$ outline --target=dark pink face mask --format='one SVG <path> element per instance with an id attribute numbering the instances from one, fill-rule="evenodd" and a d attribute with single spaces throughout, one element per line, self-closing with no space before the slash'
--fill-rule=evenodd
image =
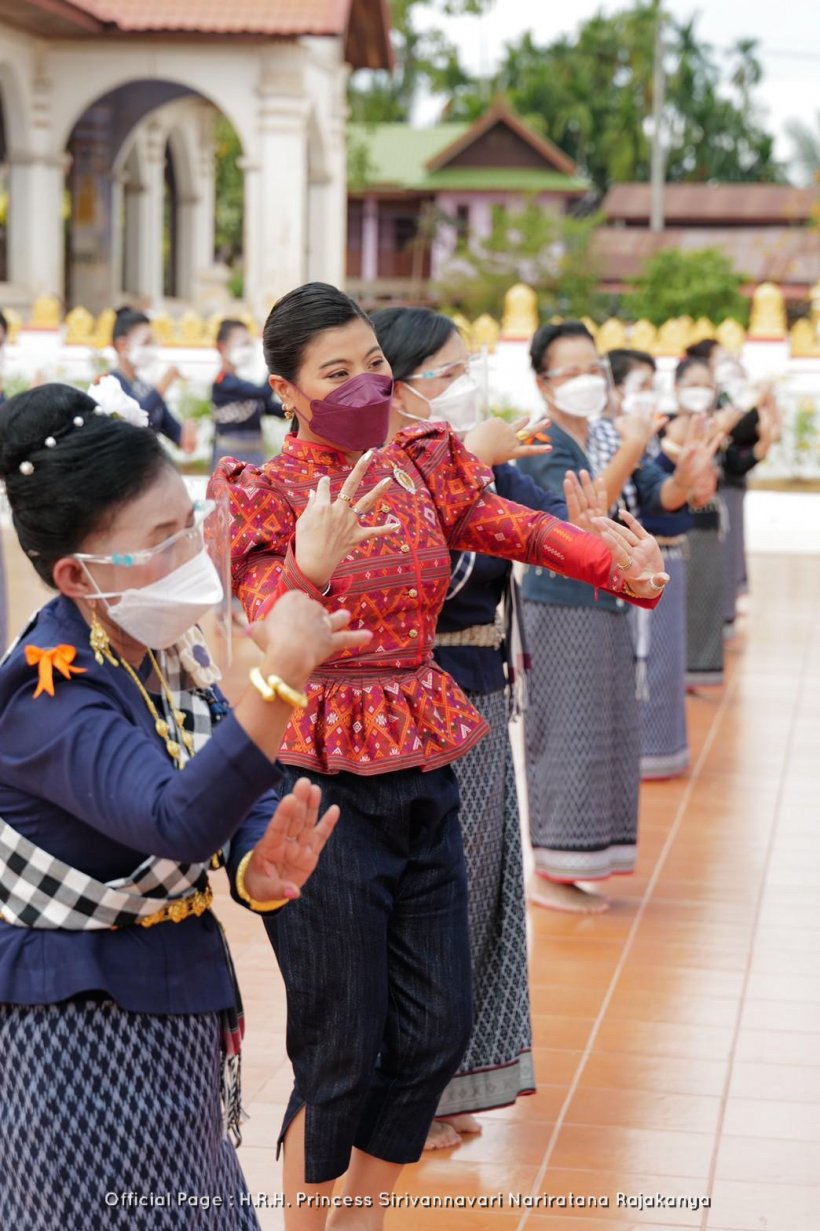
<path id="1" fill-rule="evenodd" d="M 309 425 L 314 434 L 348 452 L 358 452 L 382 445 L 387 435 L 394 383 L 390 376 L 377 373 L 363 373 L 346 381 L 323 399 L 311 401 L 312 418 Z"/>

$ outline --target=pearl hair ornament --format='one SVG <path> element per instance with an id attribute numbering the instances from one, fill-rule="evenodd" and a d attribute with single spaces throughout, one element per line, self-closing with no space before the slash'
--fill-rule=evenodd
<path id="1" fill-rule="evenodd" d="M 89 387 L 87 393 L 97 404 L 93 412 L 95 416 L 106 416 L 116 419 L 121 419 L 135 426 L 146 427 L 149 421 L 148 415 L 135 399 L 126 394 L 119 382 L 113 375 L 108 375 Z M 24 460 L 18 467 L 19 472 L 25 476 L 29 476 L 34 473 L 35 465 L 29 460 Z M 51 449 L 56 447 L 58 440 L 54 435 L 48 435 L 43 442 L 45 448 Z M 85 420 L 83 416 L 77 415 L 72 418 L 72 426 L 78 428 L 84 426 Z"/>

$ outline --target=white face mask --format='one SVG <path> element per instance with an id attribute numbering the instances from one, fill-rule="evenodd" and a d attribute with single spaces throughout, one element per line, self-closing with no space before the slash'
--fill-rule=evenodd
<path id="1" fill-rule="evenodd" d="M 607 382 L 604 376 L 588 374 L 575 377 L 557 387 L 551 394 L 555 407 L 567 415 L 586 419 L 591 421 L 600 418 L 607 404 L 608 396 Z"/>
<path id="2" fill-rule="evenodd" d="M 136 372 L 140 375 L 145 375 L 151 372 L 157 365 L 159 361 L 159 350 L 154 344 L 137 344 L 128 349 L 127 355 Z"/>
<path id="3" fill-rule="evenodd" d="M 678 404 L 681 410 L 694 414 L 705 413 L 714 407 L 715 395 L 712 389 L 701 386 L 690 386 L 679 389 L 676 394 Z"/>
<path id="4" fill-rule="evenodd" d="M 250 344 L 241 344 L 230 349 L 227 354 L 227 358 L 230 365 L 238 370 L 246 370 L 253 366 L 255 355 L 254 347 Z"/>
<path id="5" fill-rule="evenodd" d="M 140 644 L 153 649 L 165 649 L 177 642 L 199 619 L 220 602 L 223 596 L 223 586 L 207 551 L 204 547 L 196 556 L 161 579 L 146 586 L 121 592 L 118 604 L 107 604 L 107 617 Z M 97 592 L 100 598 L 118 597 L 115 592 Z"/>
<path id="6" fill-rule="evenodd" d="M 623 399 L 621 409 L 624 415 L 636 417 L 647 421 L 655 417 L 658 411 L 658 397 L 656 393 L 650 390 L 625 393 Z"/>
<path id="7" fill-rule="evenodd" d="M 456 432 L 465 433 L 475 427 L 484 417 L 481 412 L 481 390 L 470 373 L 464 373 L 459 377 L 445 390 L 435 398 L 428 399 L 416 389 L 412 391 L 429 405 L 430 411 L 429 419 L 415 415 L 402 409 L 400 413 L 408 418 L 425 422 L 438 419 L 447 422 Z"/>

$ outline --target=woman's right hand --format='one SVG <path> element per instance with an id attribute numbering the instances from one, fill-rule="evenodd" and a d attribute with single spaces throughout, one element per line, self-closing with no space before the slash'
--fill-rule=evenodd
<path id="1" fill-rule="evenodd" d="M 307 505 L 296 525 L 294 551 L 297 565 L 305 577 L 321 591 L 326 587 L 339 563 L 360 543 L 372 537 L 388 534 L 400 526 L 395 518 L 376 525 L 361 525 L 360 518 L 372 508 L 394 480 L 389 476 L 379 482 L 368 494 L 355 500 L 355 495 L 365 475 L 372 456 L 371 449 L 361 457 L 345 480 L 336 500 L 331 499 L 329 478 L 323 475 L 315 491 L 310 491 Z"/>
<path id="2" fill-rule="evenodd" d="M 278 600 L 267 617 L 252 626 L 254 639 L 263 651 L 264 657 L 261 667 L 263 676 L 277 675 L 290 686 L 301 691 L 311 674 L 321 663 L 345 650 L 360 648 L 368 644 L 373 636 L 369 630 L 348 630 L 351 613 L 343 609 L 329 614 L 321 604 L 299 591 L 289 591 Z"/>

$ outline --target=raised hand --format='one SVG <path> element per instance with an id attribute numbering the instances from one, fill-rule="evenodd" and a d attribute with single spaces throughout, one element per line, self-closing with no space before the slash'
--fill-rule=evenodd
<path id="1" fill-rule="evenodd" d="M 361 457 L 345 480 L 336 500 L 331 499 L 329 478 L 323 475 L 316 489 L 309 494 L 307 506 L 297 523 L 294 548 L 296 561 L 303 574 L 319 589 L 324 589 L 339 563 L 360 543 L 371 537 L 384 535 L 397 530 L 399 522 L 392 518 L 377 525 L 360 525 L 360 518 L 373 507 L 394 480 L 389 476 L 382 480 L 367 494 L 355 500 L 355 495 L 367 471 L 372 455 L 372 449 Z"/>
<path id="2" fill-rule="evenodd" d="M 669 575 L 663 571 L 663 557 L 658 543 L 631 514 L 622 509 L 620 515 L 627 525 L 620 525 L 610 519 L 597 517 L 591 520 L 595 531 L 611 550 L 616 567 L 620 570 L 630 589 L 636 596 L 655 599 L 669 581 Z"/>
<path id="3" fill-rule="evenodd" d="M 641 444 L 645 450 L 654 435 L 664 427 L 668 421 L 667 417 L 654 414 L 646 415 L 632 414 L 618 416 L 614 422 L 622 441 Z"/>
<path id="4" fill-rule="evenodd" d="M 606 518 L 608 511 L 606 484 L 601 477 L 593 479 L 587 470 L 583 469 L 577 474 L 573 471 L 567 471 L 563 484 L 568 514 L 568 522 L 588 532 L 597 533 L 597 529 L 592 523 L 592 519 L 598 517 Z"/>
<path id="5" fill-rule="evenodd" d="M 467 448 L 484 463 L 490 466 L 498 465 L 520 458 L 548 453 L 552 447 L 549 443 L 526 443 L 534 440 L 547 430 L 550 420 L 545 418 L 530 425 L 530 416 L 526 415 L 511 424 L 497 416 L 493 416 L 483 421 L 466 434 L 464 442 Z"/>
<path id="6" fill-rule="evenodd" d="M 319 857 L 339 817 L 338 806 L 331 806 L 317 823 L 321 798 L 321 790 L 304 777 L 294 784 L 293 791 L 282 799 L 263 836 L 257 844 L 245 870 L 244 885 L 251 898 L 264 902 L 285 898 L 294 899 L 300 897 L 300 890 L 316 867 Z"/>
<path id="7" fill-rule="evenodd" d="M 367 630 L 351 630 L 347 628 L 352 614 L 344 609 L 329 614 L 321 604 L 299 591 L 290 591 L 280 598 L 266 618 L 250 626 L 251 636 L 266 655 L 261 668 L 263 675 L 277 674 L 294 688 L 301 690 L 312 673 L 321 663 L 345 650 L 358 648 L 368 644 L 373 635 Z"/>

